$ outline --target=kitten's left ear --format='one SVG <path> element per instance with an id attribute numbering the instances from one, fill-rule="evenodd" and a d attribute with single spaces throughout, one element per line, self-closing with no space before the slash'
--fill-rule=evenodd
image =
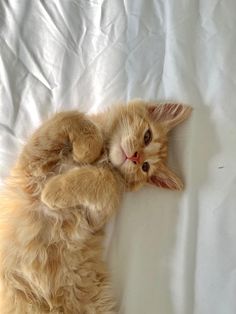
<path id="1" fill-rule="evenodd" d="M 152 120 L 156 122 L 162 123 L 166 128 L 168 133 L 168 131 L 169 131 L 177 125 L 182 122 L 189 117 L 193 109 L 189 106 L 180 104 L 176 104 L 168 103 L 169 104 L 157 105 L 151 105 L 147 106 L 149 114 Z"/>
<path id="2" fill-rule="evenodd" d="M 165 164 L 161 163 L 158 168 L 159 169 L 156 169 L 154 173 L 152 173 L 148 179 L 148 183 L 154 185 L 158 187 L 165 188 L 172 190 L 182 190 L 184 185 L 183 184 L 181 180 L 173 171 L 168 168 Z"/>

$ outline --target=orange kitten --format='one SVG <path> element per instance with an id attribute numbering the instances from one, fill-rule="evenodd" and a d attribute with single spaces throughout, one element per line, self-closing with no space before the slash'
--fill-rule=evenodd
<path id="1" fill-rule="evenodd" d="M 183 186 L 182 182 L 167 166 L 167 137 L 170 130 L 189 116 L 191 112 L 191 107 L 175 104 L 157 105 L 138 101 L 134 101 L 97 115 L 88 116 L 75 111 L 59 113 L 42 125 L 32 136 L 23 150 L 10 176 L 7 180 L 5 189 L 1 196 L 0 209 L 0 314 L 15 313 L 54 313 L 109 314 L 116 313 L 105 264 L 102 259 L 102 240 L 104 224 L 117 209 L 124 190 L 138 189 L 145 184 L 153 184 L 160 187 L 180 190 Z"/>

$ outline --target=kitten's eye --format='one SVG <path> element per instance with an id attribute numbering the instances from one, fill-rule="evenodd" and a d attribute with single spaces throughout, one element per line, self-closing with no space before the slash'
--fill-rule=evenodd
<path id="1" fill-rule="evenodd" d="M 147 145 L 151 142 L 152 138 L 152 134 L 150 129 L 149 129 L 145 132 L 144 137 L 144 144 Z"/>
<path id="2" fill-rule="evenodd" d="M 149 172 L 148 171 L 150 167 L 150 166 L 148 162 L 144 162 L 142 166 L 142 170 L 145 172 Z"/>

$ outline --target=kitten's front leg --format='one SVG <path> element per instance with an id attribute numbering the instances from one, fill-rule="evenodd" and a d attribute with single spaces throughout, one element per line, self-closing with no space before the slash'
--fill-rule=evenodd
<path id="1" fill-rule="evenodd" d="M 72 150 L 72 155 L 74 160 L 81 163 L 92 163 L 99 158 L 103 148 L 103 137 L 101 132 L 98 127 L 83 114 L 78 112 L 63 112 L 57 114 L 42 125 L 31 137 L 20 156 L 18 164 L 28 174 L 35 176 L 47 173 L 53 170 L 55 166 L 61 161 L 61 156 L 67 156 Z"/>
<path id="2" fill-rule="evenodd" d="M 49 179 L 44 188 L 41 195 L 41 200 L 50 208 L 54 210 L 57 209 L 65 209 L 82 205 L 86 210 L 87 217 L 91 224 L 98 225 L 105 223 L 107 219 L 116 209 L 118 207 L 121 196 L 122 189 L 122 185 L 118 176 L 107 167 L 83 166 L 85 167 L 75 168 L 63 174 L 58 175 Z"/>
<path id="3" fill-rule="evenodd" d="M 70 141 L 72 143 L 73 153 L 73 159 L 78 162 L 93 163 L 100 155 L 102 150 L 103 144 L 103 140 L 101 132 L 98 129 L 90 120 L 85 118 L 81 119 L 78 125 L 72 125 L 68 130 Z"/>

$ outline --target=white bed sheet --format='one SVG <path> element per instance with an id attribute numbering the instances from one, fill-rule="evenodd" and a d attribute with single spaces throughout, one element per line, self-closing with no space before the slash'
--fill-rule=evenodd
<path id="1" fill-rule="evenodd" d="M 232 0 L 179 1 L 165 0 L 108 1 L 101 0 L 60 1 L 0 0 L 0 176 L 4 178 L 26 138 L 45 118 L 57 111 L 74 108 L 85 111 L 100 111 L 114 101 L 139 97 L 154 100 L 172 100 L 191 104 L 195 109 L 191 119 L 175 131 L 171 140 L 171 162 L 185 180 L 186 188 L 184 192 L 178 193 L 155 189 L 146 189 L 135 194 L 127 194 L 121 211 L 109 226 L 107 256 L 113 276 L 113 283 L 120 306 L 120 314 L 236 314 L 236 306 L 236 159 L 236 31 L 235 22 L 236 2 Z"/>

